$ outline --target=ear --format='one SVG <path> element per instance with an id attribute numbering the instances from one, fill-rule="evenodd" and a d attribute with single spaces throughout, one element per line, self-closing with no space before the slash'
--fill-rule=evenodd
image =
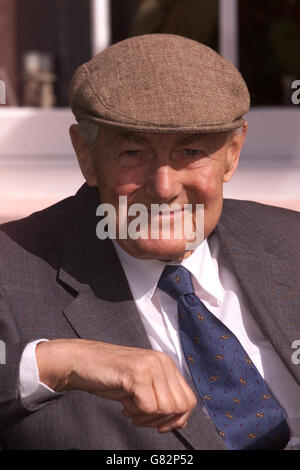
<path id="1" fill-rule="evenodd" d="M 97 182 L 96 173 L 94 167 L 93 156 L 92 152 L 85 143 L 78 130 L 78 125 L 74 124 L 69 127 L 69 132 L 73 147 L 77 156 L 78 162 L 83 175 L 88 185 L 92 187 L 97 186 Z"/>
<path id="2" fill-rule="evenodd" d="M 233 137 L 229 137 L 229 141 L 227 151 L 227 158 L 226 167 L 223 179 L 224 182 L 228 182 L 233 175 L 238 165 L 240 153 L 244 143 L 248 128 L 248 123 L 245 121 L 241 130 L 241 131 L 236 134 Z"/>

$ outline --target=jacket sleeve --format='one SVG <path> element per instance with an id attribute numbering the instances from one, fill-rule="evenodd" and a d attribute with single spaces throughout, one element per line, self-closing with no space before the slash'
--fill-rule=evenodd
<path id="1" fill-rule="evenodd" d="M 19 368 L 21 359 L 24 349 L 29 342 L 38 338 L 33 338 L 29 341 L 22 341 L 15 321 L 10 302 L 3 287 L 0 285 L 0 351 L 0 432 L 4 431 L 33 412 L 26 409 L 22 403 L 19 390 Z"/>

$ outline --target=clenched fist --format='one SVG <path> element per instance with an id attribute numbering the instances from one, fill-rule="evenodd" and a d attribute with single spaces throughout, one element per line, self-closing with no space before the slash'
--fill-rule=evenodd
<path id="1" fill-rule="evenodd" d="M 181 375 L 172 359 L 164 353 L 151 350 L 120 346 L 94 341 L 78 339 L 62 339 L 39 343 L 36 349 L 37 362 L 41 381 L 56 391 L 61 392 L 67 390 L 81 390 L 92 393 L 106 399 L 117 400 L 123 404 L 122 414 L 132 420 L 133 425 L 157 428 L 160 433 L 184 427 L 190 414 L 196 405 L 196 397 Z"/>

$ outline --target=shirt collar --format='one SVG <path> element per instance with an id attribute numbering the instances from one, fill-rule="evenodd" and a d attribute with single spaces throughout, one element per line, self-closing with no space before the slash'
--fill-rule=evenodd
<path id="1" fill-rule="evenodd" d="M 195 290 L 199 293 L 199 297 L 203 300 L 208 300 L 219 305 L 223 300 L 224 292 L 219 276 L 218 262 L 216 257 L 213 258 L 208 241 L 205 239 L 188 258 L 184 259 L 181 264 L 193 275 L 193 282 Z"/>
<path id="2" fill-rule="evenodd" d="M 142 260 L 129 255 L 115 240 L 112 240 L 113 243 L 123 268 L 135 300 L 139 300 L 145 296 L 151 298 L 155 290 L 160 277 L 166 264 L 168 264 L 156 259 Z"/>
<path id="3" fill-rule="evenodd" d="M 151 299 L 157 286 L 160 277 L 166 264 L 174 264 L 164 262 L 156 259 L 146 260 L 141 260 L 130 255 L 114 240 L 112 240 L 128 281 L 130 287 L 135 300 L 139 300 L 144 297 Z M 213 260 L 207 240 L 204 240 L 189 257 L 183 260 L 181 264 L 194 276 L 193 281 L 195 289 L 199 291 L 201 295 L 208 294 L 210 298 L 214 299 L 217 304 L 221 303 L 223 299 L 223 290 L 219 278 L 217 261 Z"/>

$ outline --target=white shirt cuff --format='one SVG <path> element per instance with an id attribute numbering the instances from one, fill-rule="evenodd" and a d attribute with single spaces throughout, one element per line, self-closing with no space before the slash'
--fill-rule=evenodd
<path id="1" fill-rule="evenodd" d="M 19 388 L 21 400 L 25 408 L 31 411 L 36 410 L 44 406 L 62 393 L 57 393 L 39 380 L 39 373 L 36 358 L 35 350 L 38 343 L 45 341 L 50 341 L 47 339 L 40 339 L 30 342 L 25 348 L 21 358 L 19 372 Z"/>

